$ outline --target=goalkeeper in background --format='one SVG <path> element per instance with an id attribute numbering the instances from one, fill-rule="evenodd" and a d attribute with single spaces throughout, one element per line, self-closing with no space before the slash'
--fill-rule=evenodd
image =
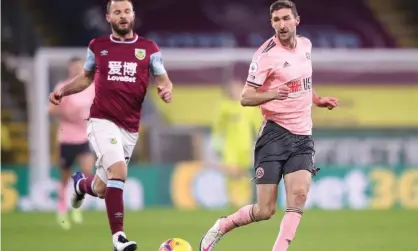
<path id="1" fill-rule="evenodd" d="M 212 145 L 217 153 L 221 158 L 220 166 L 225 170 L 228 176 L 228 185 L 230 201 L 233 206 L 242 206 L 252 202 L 252 188 L 250 180 L 251 178 L 250 172 L 253 160 L 253 147 L 257 133 L 263 119 L 257 108 L 249 109 L 243 109 L 240 103 L 240 98 L 243 87 L 243 81 L 237 80 L 233 80 L 226 88 L 226 94 L 221 101 L 217 115 L 212 126 Z"/>

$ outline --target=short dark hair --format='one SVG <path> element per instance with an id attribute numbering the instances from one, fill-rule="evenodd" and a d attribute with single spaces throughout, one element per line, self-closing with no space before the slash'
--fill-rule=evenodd
<path id="1" fill-rule="evenodd" d="M 122 2 L 126 1 L 131 3 L 133 7 L 133 5 L 132 0 L 109 0 L 107 4 L 107 8 L 106 9 L 108 14 L 109 12 L 111 3 L 114 2 Z"/>
<path id="2" fill-rule="evenodd" d="M 273 12 L 282 9 L 291 9 L 293 15 L 296 17 L 298 16 L 298 12 L 295 3 L 289 0 L 279 0 L 270 5 L 270 16 L 271 16 Z"/>

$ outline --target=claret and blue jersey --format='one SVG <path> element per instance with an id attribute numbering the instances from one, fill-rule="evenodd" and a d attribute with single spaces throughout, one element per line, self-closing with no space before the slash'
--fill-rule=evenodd
<path id="1" fill-rule="evenodd" d="M 133 38 L 123 41 L 111 35 L 93 39 L 90 43 L 87 50 L 87 58 L 84 66 L 84 70 L 90 72 L 94 71 L 95 97 L 94 101 L 91 107 L 90 116 L 94 118 L 101 118 L 110 120 L 122 128 L 132 132 L 137 131 L 139 126 L 142 105 L 149 82 L 150 75 L 157 76 L 166 74 L 161 53 L 157 45 L 154 41 L 144 38 L 134 34 Z"/>

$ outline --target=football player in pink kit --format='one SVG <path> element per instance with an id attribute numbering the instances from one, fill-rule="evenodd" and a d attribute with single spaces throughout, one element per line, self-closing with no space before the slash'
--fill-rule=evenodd
<path id="1" fill-rule="evenodd" d="M 260 106 L 265 120 L 260 130 L 254 152 L 254 158 L 255 178 L 258 200 L 256 204 L 244 206 L 232 215 L 218 219 L 214 225 L 203 237 L 200 244 L 200 251 L 211 251 L 222 237 L 235 228 L 259 221 L 270 219 L 276 210 L 278 191 L 278 184 L 283 176 L 285 184 L 287 208 L 280 226 L 280 231 L 272 249 L 274 251 L 283 251 L 287 250 L 296 233 L 304 208 L 312 177 L 317 171 L 314 166 L 314 143 L 311 136 L 312 130 L 311 108 L 313 102 L 316 106 L 331 109 L 337 106 L 338 99 L 330 97 L 319 97 L 312 90 L 311 42 L 307 38 L 296 35 L 296 28 L 300 20 L 294 3 L 288 0 L 279 0 L 270 6 L 271 24 L 275 31 L 275 35 L 267 41 L 257 50 L 250 65 L 249 73 L 246 84 L 242 93 L 241 102 L 242 106 Z"/>
<path id="2" fill-rule="evenodd" d="M 60 147 L 60 161 L 59 165 L 61 170 L 61 175 L 60 186 L 58 195 L 59 199 L 57 221 L 65 229 L 69 229 L 71 226 L 68 216 L 67 209 L 67 183 L 71 176 L 71 168 L 76 161 L 81 171 L 86 175 L 90 175 L 94 165 L 95 158 L 90 148 L 86 133 L 87 127 L 87 119 L 89 116 L 89 110 L 94 98 L 94 86 L 92 85 L 84 91 L 65 99 L 60 106 L 50 104 L 48 108 L 51 115 L 58 118 L 58 125 L 57 136 Z M 83 67 L 83 60 L 79 58 L 72 58 L 68 64 L 68 75 L 67 80 L 62 81 L 56 86 L 56 90 L 62 88 L 70 80 L 79 74 Z M 82 223 L 81 210 L 74 209 L 71 213 L 72 218 L 75 223 Z"/>
<path id="3" fill-rule="evenodd" d="M 139 36 L 133 32 L 134 18 L 135 17 L 131 0 L 112 0 L 108 3 L 106 17 L 112 28 L 112 34 L 92 40 L 88 47 L 84 72 L 77 77 L 69 84 L 50 94 L 50 101 L 54 104 L 58 104 L 67 96 L 80 92 L 88 87 L 94 79 L 95 89 L 95 97 L 91 107 L 87 130 L 88 138 L 97 155 L 96 169 L 96 176 L 84 177 L 82 173 L 73 174 L 75 192 L 72 201 L 73 207 L 79 208 L 86 194 L 96 197 L 104 197 L 115 251 L 127 251 L 136 250 L 137 246 L 136 242 L 127 239 L 123 229 L 124 210 L 123 199 L 124 183 L 127 177 L 127 166 L 137 140 L 142 105 L 149 82 L 150 73 L 154 76 L 159 95 L 163 101 L 167 103 L 171 102 L 172 84 L 163 65 L 161 53 L 155 42 Z"/>

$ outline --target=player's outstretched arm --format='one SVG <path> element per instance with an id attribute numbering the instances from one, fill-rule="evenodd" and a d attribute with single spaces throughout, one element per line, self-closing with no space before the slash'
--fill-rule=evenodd
<path id="1" fill-rule="evenodd" d="M 331 110 L 338 106 L 338 99 L 334 97 L 322 97 L 318 96 L 314 91 L 312 94 L 312 100 L 314 104 L 318 107 L 327 108 L 330 110 Z"/>
<path id="2" fill-rule="evenodd" d="M 55 91 L 50 94 L 49 99 L 52 104 L 57 105 L 61 103 L 62 97 L 67 96 L 78 93 L 84 90 L 92 84 L 96 68 L 96 64 L 95 55 L 93 51 L 94 44 L 95 40 L 93 39 L 90 43 L 87 52 L 86 60 L 84 66 L 84 71 L 70 81 L 69 83 Z"/>
<path id="3" fill-rule="evenodd" d="M 69 83 L 62 87 L 61 92 L 62 90 L 62 96 L 67 96 L 78 93 L 84 90 L 91 85 L 93 81 L 93 78 L 94 72 L 85 71 L 84 72 L 80 74 L 74 78 Z"/>
<path id="4" fill-rule="evenodd" d="M 242 92 L 241 97 L 241 105 L 244 106 L 258 106 L 271 101 L 274 100 L 283 100 L 287 98 L 290 90 L 289 89 L 286 85 L 281 86 L 278 90 L 261 92 L 257 91 L 257 88 L 254 87 L 247 84 L 246 84 Z"/>
<path id="5" fill-rule="evenodd" d="M 93 80 L 94 72 L 83 71 L 85 72 L 80 74 L 74 78 L 67 84 L 51 93 L 49 97 L 50 102 L 55 105 L 59 105 L 60 104 L 63 97 L 78 93 L 84 90 L 89 86 L 90 86 Z"/>

